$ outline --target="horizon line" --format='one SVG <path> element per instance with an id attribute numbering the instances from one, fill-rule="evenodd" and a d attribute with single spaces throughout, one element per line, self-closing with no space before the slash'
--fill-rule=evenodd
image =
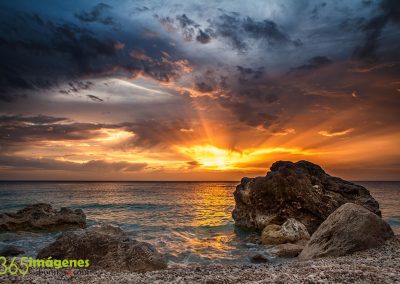
<path id="1" fill-rule="evenodd" d="M 7 180 L 1 180 L 0 178 L 0 182 L 91 182 L 95 183 L 102 182 L 172 182 L 224 182 L 240 182 L 240 180 L 60 180 Z M 400 180 L 350 180 L 348 181 L 355 182 L 400 182 Z"/>

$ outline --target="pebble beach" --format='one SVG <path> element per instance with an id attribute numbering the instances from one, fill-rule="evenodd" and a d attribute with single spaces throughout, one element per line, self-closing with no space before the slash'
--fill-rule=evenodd
<path id="1" fill-rule="evenodd" d="M 107 271 L 84 271 L 88 273 L 76 273 L 69 275 L 61 273 L 57 276 L 51 275 L 44 275 L 34 271 L 25 276 L 0 275 L 0 283 L 35 283 L 39 284 L 50 283 L 147 283 L 275 283 L 400 283 L 400 238 L 398 234 L 395 239 L 388 241 L 381 247 L 355 253 L 351 255 L 340 257 L 329 257 L 306 261 L 289 260 L 280 264 L 236 265 L 217 265 L 193 266 L 182 268 L 174 268 L 144 273 L 111 273 Z"/>

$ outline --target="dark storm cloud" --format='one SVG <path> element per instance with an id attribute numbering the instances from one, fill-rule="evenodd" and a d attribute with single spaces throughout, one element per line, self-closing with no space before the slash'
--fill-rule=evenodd
<path id="1" fill-rule="evenodd" d="M 323 8 L 327 6 L 327 3 L 324 2 L 316 4 L 311 12 L 311 17 L 314 19 L 318 18 L 320 12 Z"/>
<path id="2" fill-rule="evenodd" d="M 79 123 L 71 122 L 64 118 L 51 117 L 47 116 L 22 116 L 15 115 L 11 116 L 0 116 L 0 140 L 3 143 L 10 144 L 22 142 L 50 140 L 79 140 L 88 139 L 99 135 L 92 132 L 104 128 L 120 128 L 120 125 L 105 124 Z"/>
<path id="3" fill-rule="evenodd" d="M 98 22 L 105 25 L 116 26 L 116 24 L 114 20 L 111 16 L 107 16 L 106 14 L 112 7 L 108 5 L 103 3 L 100 3 L 96 5 L 89 11 L 84 11 L 75 14 L 75 17 L 81 21 L 90 23 L 93 22 Z"/>
<path id="4" fill-rule="evenodd" d="M 250 79 L 260 79 L 264 72 L 264 68 L 262 67 L 261 67 L 257 69 L 250 68 L 241 66 L 237 66 L 237 70 L 240 72 L 239 81 L 244 82 L 248 81 Z"/>
<path id="5" fill-rule="evenodd" d="M 293 41 L 292 41 L 286 33 L 280 29 L 276 23 L 267 19 L 258 22 L 250 17 L 243 17 L 238 13 L 230 13 L 228 14 L 223 14 L 217 19 L 212 22 L 212 27 L 217 35 L 225 39 L 230 42 L 231 46 L 241 52 L 245 52 L 249 47 L 249 40 L 259 40 L 267 43 L 267 46 L 272 46 L 290 44 L 297 44 Z"/>
<path id="6" fill-rule="evenodd" d="M 94 95 L 89 95 L 91 94 L 87 95 L 87 97 L 91 99 L 92 101 L 97 102 L 103 102 L 104 100 Z"/>
<path id="7" fill-rule="evenodd" d="M 306 64 L 290 69 L 289 73 L 291 73 L 299 71 L 308 71 L 317 69 L 330 64 L 332 63 L 332 60 L 325 56 L 316 56 L 311 58 L 310 58 Z"/>
<path id="8" fill-rule="evenodd" d="M 17 125 L 22 124 L 50 124 L 64 121 L 68 121 L 67 120 L 66 118 L 58 117 L 54 117 L 42 115 L 34 116 L 30 116 L 12 115 L 8 116 L 2 115 L 4 116 L 0 116 L 0 125 L 3 126 L 9 124 Z"/>
<path id="9" fill-rule="evenodd" d="M 61 117 L 39 116 L 26 116 L 16 115 L 8 116 L 4 115 L 0 117 L 0 153 L 9 153 L 21 149 L 33 143 L 44 141 L 76 141 L 97 138 L 101 138 L 103 134 L 98 130 L 109 129 L 119 129 L 131 132 L 134 136 L 132 139 L 125 141 L 120 145 L 116 145 L 117 148 L 133 148 L 137 147 L 141 148 L 164 147 L 170 144 L 174 144 L 181 139 L 188 137 L 193 134 L 189 131 L 182 131 L 182 129 L 191 129 L 190 123 L 186 121 L 176 120 L 161 121 L 153 119 L 143 120 L 138 120 L 134 122 L 127 122 L 115 124 L 87 123 L 81 123 L 72 121 Z"/>
<path id="10" fill-rule="evenodd" d="M 206 31 L 204 31 L 200 29 L 198 31 L 198 35 L 196 36 L 196 40 L 201 43 L 204 44 L 206 44 L 210 42 L 212 38 L 210 34 L 207 33 L 207 29 Z"/>
<path id="11" fill-rule="evenodd" d="M 78 93 L 83 90 L 87 90 L 91 88 L 94 85 L 93 82 L 87 81 L 75 81 L 73 82 L 69 82 L 67 85 L 69 86 L 66 88 L 58 91 L 63 94 L 67 94 Z"/>
<path id="12" fill-rule="evenodd" d="M 0 167 L 5 168 L 11 169 L 26 170 L 39 170 L 62 171 L 98 171 L 131 172 L 135 172 L 140 171 L 147 167 L 147 163 L 131 163 L 122 161 L 120 162 L 112 162 L 101 160 L 93 160 L 83 163 L 79 163 L 67 161 L 61 161 L 47 158 L 39 159 L 32 158 L 32 159 L 25 158 L 14 156 L 4 155 L 0 157 Z"/>
<path id="13" fill-rule="evenodd" d="M 91 73 L 97 68 L 95 63 L 101 58 L 115 55 L 114 41 L 110 39 L 100 39 L 93 35 L 90 31 L 81 28 L 73 24 L 65 23 L 58 24 L 48 21 L 44 26 L 38 24 L 29 17 L 22 15 L 21 17 L 9 15 L 12 19 L 9 19 L 8 24 L 14 23 L 14 28 L 19 35 L 18 39 L 7 33 L 1 32 L 0 35 L 1 67 L 0 73 L 3 75 L 1 80 L 0 87 L 1 92 L 7 94 L 8 101 L 12 100 L 15 94 L 21 93 L 25 90 L 36 90 L 49 88 L 58 84 L 60 79 L 68 77 L 72 79 L 78 77 L 82 74 Z M 74 90 L 74 85 L 70 87 Z"/>
<path id="14" fill-rule="evenodd" d="M 166 121 L 151 119 L 145 120 L 138 120 L 133 123 L 127 123 L 121 124 L 128 131 L 135 133 L 135 136 L 124 146 L 129 147 L 133 147 L 148 148 L 160 146 L 162 147 L 167 146 L 170 144 L 175 144 L 182 139 L 191 135 L 191 132 L 185 132 L 180 129 L 191 129 L 191 125 L 187 121 L 177 120 L 170 120 Z"/>
<path id="15" fill-rule="evenodd" d="M 213 91 L 213 87 L 210 85 L 204 82 L 195 82 L 195 89 L 203 93 L 205 93 Z"/>
<path id="16" fill-rule="evenodd" d="M 70 82 L 68 89 L 62 89 L 61 93 L 68 94 L 90 87 L 81 85 L 81 78 L 111 76 L 111 75 L 131 78 L 140 74 L 165 82 L 169 82 L 181 73 L 182 65 L 176 64 L 181 58 L 176 58 L 173 47 L 157 37 L 148 38 L 139 30 L 126 34 L 119 30 L 105 36 L 99 31 L 90 26 L 82 27 L 74 23 L 60 20 L 46 19 L 40 16 L 17 12 L 7 14 L 7 10 L 2 10 L 2 16 L 0 34 L 0 100 L 9 102 L 22 97 L 35 91 L 57 87 L 66 82 Z M 144 49 L 151 60 L 140 60 L 129 55 L 133 47 Z M 97 14 L 97 8 L 89 13 L 80 15 L 81 20 L 92 21 L 97 19 L 104 13 Z M 165 59 L 162 52 L 167 52 L 170 57 Z M 101 11 L 107 8 L 101 5 Z"/>
<path id="17" fill-rule="evenodd" d="M 378 8 L 378 14 L 369 20 L 362 26 L 362 30 L 365 34 L 365 39 L 362 45 L 356 48 L 353 55 L 357 58 L 376 58 L 376 50 L 378 49 L 380 42 L 380 37 L 384 28 L 389 24 L 387 23 L 393 23 L 397 25 L 400 23 L 400 1 L 394 0 L 382 0 Z"/>
<path id="18" fill-rule="evenodd" d="M 270 127 L 278 122 L 278 117 L 269 113 L 265 109 L 265 104 L 259 104 L 257 105 L 247 101 L 238 102 L 225 98 L 220 98 L 219 101 L 222 107 L 229 109 L 237 118 L 240 122 L 252 127 L 262 127 L 266 129 L 270 128 Z"/>
<path id="19" fill-rule="evenodd" d="M 212 105 L 216 103 L 230 112 L 236 117 L 238 122 L 251 127 L 261 127 L 267 129 L 281 120 L 277 114 L 278 109 L 276 104 L 279 100 L 279 96 L 283 93 L 286 93 L 287 87 L 283 87 L 273 80 L 270 80 L 264 73 L 264 67 L 255 68 L 240 66 L 235 66 L 237 68 L 228 70 L 229 76 L 220 75 L 218 71 L 212 70 L 208 70 L 195 78 L 194 90 L 204 93 L 212 93 L 210 98 L 201 98 L 200 100 L 207 105 Z M 272 109 L 275 103 L 275 111 Z"/>
<path id="20" fill-rule="evenodd" d="M 194 78 L 194 89 L 202 93 L 206 93 L 214 91 L 217 87 L 224 89 L 227 87 L 224 83 L 224 76 L 220 75 L 218 71 L 209 69 L 204 72 L 198 75 Z"/>
<path id="21" fill-rule="evenodd" d="M 157 14 L 156 17 L 167 32 L 174 32 L 179 31 L 182 35 L 183 39 L 186 41 L 191 41 L 195 39 L 198 43 L 206 44 L 210 42 L 212 38 L 212 30 L 208 28 L 204 30 L 201 29 L 201 25 L 197 23 L 193 20 L 189 18 L 186 14 L 181 14 L 183 15 L 178 15 L 174 18 L 168 16 L 164 17 L 159 17 Z"/>
<path id="22" fill-rule="evenodd" d="M 289 44 L 298 45 L 299 41 L 292 41 L 287 34 L 280 29 L 276 23 L 268 19 L 257 21 L 250 17 L 244 17 L 238 13 L 223 13 L 212 19 L 209 19 L 207 26 L 202 26 L 190 18 L 185 14 L 179 15 L 174 18 L 169 16 L 159 18 L 160 22 L 168 32 L 174 32 L 179 31 L 187 42 L 195 39 L 200 43 L 205 44 L 209 43 L 214 38 L 219 38 L 226 42 L 235 49 L 241 52 L 246 52 L 252 43 L 248 41 L 262 41 L 268 46 L 284 45 Z"/>
<path id="23" fill-rule="evenodd" d="M 260 127 L 268 129 L 280 121 L 279 114 L 276 112 L 279 110 L 272 107 L 279 99 L 280 91 L 270 82 L 266 82 L 258 78 L 256 79 L 250 77 L 246 79 L 246 83 L 244 83 L 242 76 L 239 76 L 238 81 L 236 85 L 232 84 L 224 95 L 217 98 L 217 102 L 224 108 L 229 110 L 238 120 L 240 122 L 251 127 Z"/>
<path id="24" fill-rule="evenodd" d="M 197 23 L 190 19 L 184 14 L 182 15 L 175 16 L 179 24 L 181 29 L 182 29 L 182 33 L 185 40 L 190 41 L 194 38 L 196 30 L 194 30 L 200 26 Z"/>
<path id="25" fill-rule="evenodd" d="M 268 90 L 259 86 L 256 87 L 243 89 L 244 88 L 239 88 L 231 92 L 229 96 L 225 97 L 219 97 L 217 100 L 221 107 L 227 109 L 236 117 L 239 122 L 251 127 L 261 127 L 266 129 L 279 122 L 280 119 L 278 114 L 270 106 L 277 101 L 278 97 L 273 94 L 268 94 Z"/>

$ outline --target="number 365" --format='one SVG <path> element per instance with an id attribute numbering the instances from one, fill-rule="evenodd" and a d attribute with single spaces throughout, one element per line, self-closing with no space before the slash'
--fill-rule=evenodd
<path id="1" fill-rule="evenodd" d="M 23 275 L 27 275 L 29 268 L 27 261 L 26 262 L 27 257 L 22 257 L 20 260 L 20 266 L 19 266 L 15 263 L 16 257 L 12 258 L 10 263 L 8 264 L 7 258 L 3 256 L 0 256 L 0 275 L 2 275 L 8 273 L 12 275 L 14 275 L 18 273 L 18 272 Z"/>

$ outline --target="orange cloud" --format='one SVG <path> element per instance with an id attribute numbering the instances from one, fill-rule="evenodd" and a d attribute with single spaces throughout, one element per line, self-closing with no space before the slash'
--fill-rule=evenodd
<path id="1" fill-rule="evenodd" d="M 332 131 L 322 130 L 317 133 L 323 136 L 329 137 L 342 136 L 350 133 L 354 131 L 354 128 L 349 128 L 351 129 L 348 129 L 340 131 Z"/>
<path id="2" fill-rule="evenodd" d="M 285 136 L 289 134 L 295 134 L 296 132 L 294 128 L 286 128 L 288 129 L 284 129 L 280 131 L 274 132 L 273 133 L 274 136 Z"/>

